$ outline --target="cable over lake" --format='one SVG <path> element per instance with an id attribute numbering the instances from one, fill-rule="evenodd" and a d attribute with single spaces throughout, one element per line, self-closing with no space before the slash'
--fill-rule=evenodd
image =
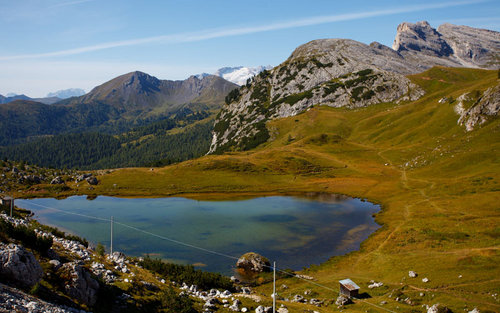
<path id="1" fill-rule="evenodd" d="M 200 201 L 177 197 L 169 198 L 135 198 L 131 199 L 100 196 L 90 201 L 84 196 L 75 196 L 60 200 L 51 198 L 24 200 L 19 200 L 16 205 L 33 211 L 40 222 L 83 237 L 95 244 L 102 243 L 109 250 L 110 240 L 110 219 L 113 215 L 114 223 L 113 249 L 131 256 L 143 256 L 148 255 L 173 262 L 192 264 L 206 270 L 232 275 L 236 260 L 227 256 L 238 257 L 247 252 L 257 252 L 276 262 L 278 267 L 299 270 L 304 267 L 325 262 L 332 256 L 339 255 L 358 249 L 361 242 L 380 227 L 372 216 L 380 210 L 380 206 L 361 200 L 337 195 L 322 194 L 300 197 L 279 196 L 252 198 L 247 200 L 215 201 Z"/>

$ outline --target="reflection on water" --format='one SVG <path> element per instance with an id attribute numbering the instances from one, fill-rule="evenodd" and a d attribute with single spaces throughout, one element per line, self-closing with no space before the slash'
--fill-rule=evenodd
<path id="1" fill-rule="evenodd" d="M 360 242 L 379 227 L 373 220 L 372 214 L 378 212 L 379 207 L 368 202 L 337 195 L 325 194 L 309 194 L 302 198 L 294 197 L 265 197 L 236 201 L 199 201 L 181 198 L 127 199 L 100 196 L 90 201 L 83 196 L 71 197 L 63 200 L 47 199 L 21 200 L 19 206 L 35 211 L 35 217 L 43 223 L 69 230 L 73 233 L 86 238 L 95 244 L 100 242 L 108 247 L 110 241 L 109 234 L 109 222 L 84 217 L 80 215 L 86 215 L 109 219 L 112 215 L 115 221 L 127 224 L 149 232 L 210 250 L 237 257 L 249 251 L 257 252 L 276 262 L 280 268 L 302 269 L 302 267 L 323 262 L 333 255 L 343 254 L 358 248 Z M 204 269 L 230 274 L 235 260 L 184 246 L 115 224 L 113 248 L 132 256 L 153 255 L 169 260 L 192 264 L 204 264 Z M 41 205 L 79 214 L 71 215 L 37 206 Z"/>

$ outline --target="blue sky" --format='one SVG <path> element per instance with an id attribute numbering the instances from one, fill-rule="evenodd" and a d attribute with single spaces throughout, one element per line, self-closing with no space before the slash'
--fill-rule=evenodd
<path id="1" fill-rule="evenodd" d="M 0 94 L 23 93 L 32 97 L 41 97 L 52 91 L 69 88 L 82 88 L 88 91 L 93 87 L 117 76 L 135 70 L 143 71 L 162 79 L 184 79 L 193 74 L 204 72 L 210 73 L 223 66 L 239 66 L 276 65 L 284 61 L 296 47 L 311 40 L 322 38 L 348 38 L 368 43 L 375 40 L 391 47 L 398 23 L 427 20 L 434 28 L 445 22 L 500 31 L 500 0 L 420 1 L 358 1 L 310 0 L 306 1 L 258 0 L 245 1 L 231 0 L 178 0 L 174 1 L 80 0 L 0 0 Z"/>

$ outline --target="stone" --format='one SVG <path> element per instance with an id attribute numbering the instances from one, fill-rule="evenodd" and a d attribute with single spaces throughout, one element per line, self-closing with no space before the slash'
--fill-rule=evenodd
<path id="1" fill-rule="evenodd" d="M 63 179 L 59 176 L 57 176 L 51 180 L 50 184 L 62 184 L 64 183 Z"/>
<path id="2" fill-rule="evenodd" d="M 445 306 L 438 303 L 439 304 L 434 304 L 434 305 L 428 308 L 427 313 L 451 313 L 452 311 L 448 308 Z"/>
<path id="3" fill-rule="evenodd" d="M 255 313 L 271 313 L 272 311 L 272 307 L 265 307 L 261 305 L 260 305 L 255 309 Z"/>
<path id="4" fill-rule="evenodd" d="M 232 304 L 233 305 L 229 306 L 229 309 L 233 311 L 238 312 L 240 311 L 239 306 L 241 305 L 241 301 L 239 299 L 235 299 Z"/>
<path id="5" fill-rule="evenodd" d="M 217 298 L 208 298 L 204 305 L 204 308 L 212 309 L 216 309 L 217 308 L 217 304 L 221 304 L 220 303 Z"/>
<path id="6" fill-rule="evenodd" d="M 377 288 L 383 286 L 383 283 L 381 282 L 374 282 L 369 285 L 368 286 L 369 289 Z"/>
<path id="7" fill-rule="evenodd" d="M 248 312 L 248 308 L 244 307 L 241 309 L 241 312 L 246 313 L 244 312 Z"/>
<path id="8" fill-rule="evenodd" d="M 302 296 L 302 295 L 296 294 L 298 295 L 295 295 L 291 301 L 291 302 L 304 303 L 308 301 Z"/>
<path id="9" fill-rule="evenodd" d="M 93 185 L 97 185 L 99 182 L 97 178 L 93 176 L 86 178 L 86 181 L 89 183 L 87 184 Z"/>
<path id="10" fill-rule="evenodd" d="M 271 268 L 271 265 L 268 259 L 264 257 L 259 254 L 253 252 L 249 252 L 241 256 L 236 263 L 236 267 L 242 269 L 246 271 L 255 272 L 253 273 L 269 272 Z"/>
<path id="11" fill-rule="evenodd" d="M 422 282 L 426 283 L 429 282 L 429 279 L 426 277 L 422 279 Z"/>
<path id="12" fill-rule="evenodd" d="M 20 245 L 12 244 L 6 245 L 0 242 L 0 275 L 23 286 L 32 286 L 38 282 L 39 282 L 43 275 L 43 270 L 33 254 Z"/>
<path id="13" fill-rule="evenodd" d="M 314 305 L 319 307 L 320 306 L 323 304 L 323 301 L 315 298 L 313 298 L 309 300 L 309 304 Z"/>
<path id="14" fill-rule="evenodd" d="M 282 305 L 281 307 L 277 309 L 277 312 L 280 313 L 289 313 L 289 311 L 287 307 Z"/>
<path id="15" fill-rule="evenodd" d="M 125 263 L 126 257 L 126 255 L 121 252 L 116 251 L 109 255 L 108 258 L 109 259 L 117 263 Z"/>
<path id="16" fill-rule="evenodd" d="M 50 260 L 49 262 L 54 268 L 55 269 L 57 270 L 61 265 L 61 262 L 58 260 L 52 259 L 54 260 Z"/>
<path id="17" fill-rule="evenodd" d="M 97 300 L 97 294 L 100 286 L 98 282 L 94 279 L 92 277 L 89 271 L 84 267 L 76 262 L 70 262 L 64 264 L 59 271 L 61 277 L 66 277 L 68 280 L 65 285 L 65 289 L 68 295 L 87 305 L 91 306 L 95 304 Z"/>
<path id="18" fill-rule="evenodd" d="M 335 303 L 337 306 L 343 306 L 348 304 L 352 302 L 351 301 L 347 296 L 343 295 L 339 295 L 336 300 Z"/>
<path id="19" fill-rule="evenodd" d="M 476 308 L 474 308 L 474 309 L 468 312 L 469 313 L 480 313 L 480 310 Z"/>
<path id="20" fill-rule="evenodd" d="M 417 273 L 413 271 L 409 271 L 408 275 L 410 278 L 414 278 L 418 276 L 418 275 Z"/>

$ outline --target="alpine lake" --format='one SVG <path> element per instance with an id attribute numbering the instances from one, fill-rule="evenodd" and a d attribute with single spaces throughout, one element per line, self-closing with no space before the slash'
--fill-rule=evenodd
<path id="1" fill-rule="evenodd" d="M 365 201 L 332 194 L 314 194 L 301 196 L 275 196 L 226 201 L 200 201 L 177 197 L 167 198 L 121 198 L 101 196 L 91 200 L 84 196 L 75 196 L 60 200 L 49 198 L 18 200 L 16 205 L 33 211 L 35 220 L 85 238 L 93 244 L 102 243 L 109 252 L 111 227 L 110 220 L 113 216 L 113 250 L 122 252 L 129 256 L 147 256 L 184 264 L 191 264 L 202 269 L 232 275 L 237 258 L 247 252 L 256 252 L 276 262 L 277 267 L 297 270 L 327 261 L 331 257 L 359 249 L 359 244 L 379 227 L 372 216 L 380 210 L 379 206 Z"/>

